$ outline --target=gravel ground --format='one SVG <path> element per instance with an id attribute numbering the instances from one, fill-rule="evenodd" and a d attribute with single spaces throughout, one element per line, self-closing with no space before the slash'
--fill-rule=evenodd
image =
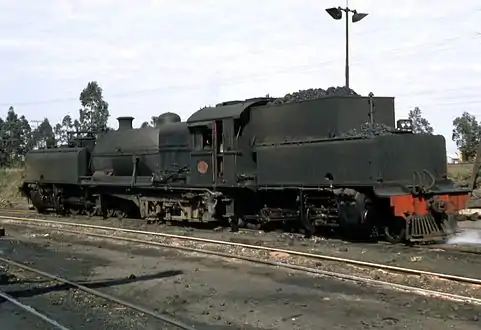
<path id="1" fill-rule="evenodd" d="M 195 241 L 161 237 L 149 234 L 123 233 L 119 237 L 135 240 L 144 242 L 149 242 L 149 246 L 158 246 L 159 243 L 166 247 L 196 249 L 219 252 L 228 256 L 238 256 L 263 260 L 273 262 L 312 268 L 319 272 L 339 273 L 354 276 L 359 276 L 377 281 L 381 281 L 414 287 L 422 289 L 427 289 L 476 298 L 481 299 L 481 286 L 444 280 L 431 276 L 408 275 L 404 273 L 383 270 L 375 268 L 347 264 L 342 262 L 310 258 L 292 255 L 277 251 L 268 251 L 248 248 L 241 246 L 222 245 Z M 29 228 L 33 227 L 36 231 L 47 234 L 53 231 L 58 231 L 66 229 L 71 230 L 69 226 L 61 225 L 49 226 L 45 226 L 40 229 L 38 226 L 27 226 L 24 224 L 13 225 L 13 228 Z M 100 234 L 105 237 L 94 237 L 101 240 L 112 236 L 111 230 L 105 230 L 86 228 L 82 228 L 76 232 L 93 237 Z M 79 235 L 76 233 L 69 233 L 62 231 L 63 235 Z"/>
<path id="2" fill-rule="evenodd" d="M 26 228 L 18 231 L 7 226 L 7 237 L 0 239 L 0 249 L 4 257 L 8 257 L 75 280 L 102 282 L 96 288 L 195 324 L 200 329 L 398 329 L 480 329 L 481 307 L 438 300 L 321 277 L 310 276 L 298 272 L 255 265 L 239 261 L 184 253 L 169 249 L 146 247 L 131 243 L 107 241 L 80 236 L 64 235 L 52 230 L 45 236 L 45 230 Z M 49 313 L 60 322 L 75 329 L 164 329 L 153 321 L 136 313 L 130 313 L 111 304 L 73 290 L 65 291 L 47 282 L 33 283 L 15 283 L 1 287 L 24 302 Z M 47 329 L 35 325 L 35 321 L 30 315 L 23 320 L 20 314 L 5 315 L 2 321 L 16 329 L 20 322 L 29 329 Z M 11 270 L 18 278 L 33 279 L 28 274 Z"/>
<path id="3" fill-rule="evenodd" d="M 57 217 L 39 217 L 46 219 L 53 219 L 59 221 L 83 223 L 167 233 L 250 244 L 267 246 L 339 257 L 386 264 L 403 267 L 481 279 L 481 250 L 481 245 L 438 245 L 431 247 L 414 248 L 401 245 L 393 245 L 385 242 L 373 243 L 349 242 L 334 238 L 326 239 L 318 237 L 310 239 L 305 239 L 300 235 L 275 232 L 266 233 L 261 231 L 241 231 L 237 233 L 233 233 L 226 230 L 219 231 L 177 227 L 173 226 L 152 224 L 148 225 L 143 221 L 132 219 L 109 219 L 78 217 L 61 218 Z M 459 249 L 475 252 L 480 252 L 479 254 L 460 252 Z"/>
<path id="4" fill-rule="evenodd" d="M 68 287 L 59 283 L 13 267 L 3 267 L 3 272 L 14 278 L 8 283 L 1 283 L 0 290 L 10 295 L 24 304 L 32 307 L 69 329 L 144 329 L 176 329 L 156 320 L 150 320 L 135 311 L 130 311 L 121 306 Z M 71 278 L 89 278 L 93 265 L 106 265 L 104 260 L 93 255 L 83 257 L 52 247 L 52 243 L 43 239 L 32 242 L 24 237 L 19 240 L 5 239 L 0 240 L 0 249 L 2 257 L 10 258 L 28 265 L 57 274 Z M 57 329 L 55 327 L 13 305 L 9 302 L 3 301 L 0 313 L 5 313 L 1 318 L 2 324 L 1 329 L 10 330 L 25 328 L 31 330 L 42 329 Z M 113 277 L 114 278 L 102 281 L 96 285 L 101 287 L 120 284 L 126 279 Z"/>
<path id="5" fill-rule="evenodd" d="M 22 329 L 49 330 L 53 328 L 43 321 L 36 317 L 28 313 L 9 303 L 0 300 L 0 319 L 1 329 L 9 330 Z"/>

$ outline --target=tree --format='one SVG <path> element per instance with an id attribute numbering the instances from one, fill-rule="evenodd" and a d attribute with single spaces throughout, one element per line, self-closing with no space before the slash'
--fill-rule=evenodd
<path id="1" fill-rule="evenodd" d="M 0 167 L 3 167 L 7 165 L 8 161 L 8 159 L 6 151 L 6 140 L 5 142 L 6 135 L 4 132 L 5 127 L 5 123 L 3 119 L 1 117 L 0 120 Z"/>
<path id="2" fill-rule="evenodd" d="M 68 144 L 70 139 L 69 133 L 74 131 L 76 130 L 80 130 L 80 124 L 78 120 L 73 121 L 71 116 L 69 115 L 65 115 L 61 123 L 57 123 L 54 130 L 55 136 L 57 143 L 57 144 L 64 145 Z"/>
<path id="3" fill-rule="evenodd" d="M 90 81 L 80 94 L 79 100 L 81 101 L 82 109 L 79 110 L 79 116 L 78 123 L 74 122 L 74 126 L 78 126 L 81 131 L 98 132 L 107 130 L 107 123 L 109 116 L 109 111 L 108 109 L 109 105 L 103 98 L 103 91 L 96 81 Z"/>
<path id="4" fill-rule="evenodd" d="M 55 146 L 56 142 L 55 136 L 51 125 L 48 119 L 44 117 L 44 119 L 36 129 L 32 133 L 32 146 L 35 148 L 51 148 Z"/>
<path id="5" fill-rule="evenodd" d="M 82 107 L 79 111 L 79 119 L 73 119 L 71 115 L 65 115 L 61 122 L 56 124 L 54 129 L 54 133 L 57 143 L 61 145 L 65 145 L 70 143 L 71 138 L 73 138 L 72 133 L 78 133 L 77 137 L 83 136 L 85 132 L 94 133 L 110 130 L 107 126 L 108 119 L 110 115 L 108 109 L 109 105 L 103 98 L 103 90 L 96 81 L 92 81 L 81 91 L 79 99 Z"/>
<path id="6" fill-rule="evenodd" d="M 6 117 L 1 126 L 0 133 L 0 138 L 1 142 L 0 146 L 2 155 L 3 165 L 11 166 L 22 162 L 26 153 L 32 148 L 32 141 L 31 128 L 25 116 L 18 117 L 13 107 L 10 107 Z"/>
<path id="7" fill-rule="evenodd" d="M 409 113 L 408 118 L 412 121 L 413 127 L 413 132 L 417 134 L 433 134 L 433 129 L 431 125 L 428 120 L 423 117 L 422 116 L 422 112 L 420 108 L 419 107 L 415 107 L 414 109 L 409 111 Z"/>
<path id="8" fill-rule="evenodd" d="M 453 122 L 453 126 L 452 139 L 456 144 L 460 152 L 463 161 L 470 161 L 474 159 L 476 155 L 476 151 L 478 146 L 480 142 L 481 132 L 481 126 L 477 121 L 474 115 L 464 112 L 461 116 L 454 119 Z"/>
<path id="9" fill-rule="evenodd" d="M 141 128 L 151 127 L 155 127 L 157 123 L 157 121 L 159 117 L 160 116 L 152 116 L 150 122 L 145 121 L 145 122 L 142 123 Z"/>

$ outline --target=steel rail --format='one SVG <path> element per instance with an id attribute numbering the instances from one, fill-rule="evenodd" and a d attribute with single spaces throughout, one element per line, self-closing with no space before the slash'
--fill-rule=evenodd
<path id="1" fill-rule="evenodd" d="M 481 279 L 471 278 L 448 274 L 427 271 L 382 264 L 375 263 L 351 259 L 311 253 L 284 249 L 272 247 L 225 241 L 180 235 L 121 228 L 67 222 L 61 221 L 37 219 L 0 216 L 0 219 L 11 220 L 15 221 L 50 224 L 93 229 L 113 231 L 136 234 L 178 239 L 212 244 L 233 246 L 263 251 L 284 253 L 293 256 L 297 256 L 320 260 L 338 262 L 353 265 L 402 273 L 411 275 L 435 277 L 441 279 L 472 284 L 481 285 Z"/>
<path id="2" fill-rule="evenodd" d="M 441 249 L 447 252 L 458 253 L 462 253 L 474 255 L 481 255 L 481 251 L 474 251 L 465 249 L 461 249 L 441 243 L 436 243 L 428 246 L 410 246 L 409 249 L 418 250 L 434 251 L 437 249 Z M 0 213 L 7 214 L 12 213 L 16 215 L 34 215 L 39 216 L 39 214 L 34 211 L 25 209 L 0 209 Z M 254 229 L 243 228 L 242 230 L 246 232 L 258 232 Z M 75 215 L 75 217 L 86 218 L 89 216 L 83 215 Z M 392 243 L 383 242 L 379 242 L 379 244 L 384 244 L 392 246 Z M 0 217 L 9 217 L 4 215 Z M 29 219 L 28 217 L 24 219 Z"/>
<path id="3" fill-rule="evenodd" d="M 45 321 L 51 325 L 59 329 L 64 330 L 70 330 L 70 329 L 62 325 L 56 321 L 41 313 L 37 311 L 37 310 L 30 306 L 22 303 L 16 299 L 9 295 L 5 293 L 0 291 L 0 297 L 8 301 L 26 311 Z"/>
<path id="4" fill-rule="evenodd" d="M 155 318 L 184 330 L 195 330 L 197 329 L 172 318 L 169 316 L 160 314 L 156 312 L 137 305 L 94 289 L 89 288 L 85 286 L 72 281 L 44 271 L 37 269 L 7 258 L 0 257 L 0 262 L 14 266 L 53 280 L 63 283 L 95 296 L 108 300 L 127 307 Z"/>
<path id="5" fill-rule="evenodd" d="M 1 211 L 15 213 L 33 214 L 39 214 L 32 210 L 24 209 L 6 208 L 2 208 Z"/>
<path id="6" fill-rule="evenodd" d="M 210 255 L 233 259 L 241 260 L 257 264 L 284 268 L 322 276 L 368 284 L 387 289 L 394 289 L 399 291 L 413 293 L 429 297 L 436 298 L 472 304 L 477 305 L 481 305 L 481 299 L 438 291 L 426 289 L 378 280 L 373 279 L 360 276 L 345 274 L 308 267 L 273 261 L 259 259 L 216 251 L 202 249 L 182 246 L 174 246 L 163 243 L 132 238 L 108 235 L 84 232 L 60 228 L 55 228 L 57 231 L 83 235 L 113 240 L 123 241 L 184 251 Z"/>

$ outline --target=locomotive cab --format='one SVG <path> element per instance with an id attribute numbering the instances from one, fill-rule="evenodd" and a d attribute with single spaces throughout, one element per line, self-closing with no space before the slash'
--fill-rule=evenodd
<path id="1" fill-rule="evenodd" d="M 267 103 L 271 98 L 257 98 L 244 101 L 231 101 L 218 104 L 214 107 L 206 107 L 194 113 L 187 121 L 192 136 L 191 169 L 191 179 L 194 184 L 211 184 L 221 187 L 233 187 L 233 186 L 254 184 L 251 174 L 255 171 L 255 163 L 252 157 L 252 147 L 248 142 L 248 137 L 245 133 L 245 129 L 250 120 L 250 109 Z"/>

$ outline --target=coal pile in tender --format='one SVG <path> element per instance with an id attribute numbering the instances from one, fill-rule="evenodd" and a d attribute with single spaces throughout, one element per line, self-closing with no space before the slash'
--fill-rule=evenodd
<path id="1" fill-rule="evenodd" d="M 275 99 L 274 101 L 270 102 L 270 104 L 283 104 L 300 102 L 305 101 L 313 100 L 329 96 L 356 96 L 360 95 L 353 90 L 349 88 L 345 87 L 330 87 L 326 90 L 321 88 L 314 89 L 300 90 L 297 92 L 287 94 L 283 97 Z"/>
<path id="2" fill-rule="evenodd" d="M 368 122 L 363 124 L 356 128 L 351 129 L 351 130 L 340 135 L 339 137 L 343 138 L 358 137 L 369 137 L 381 135 L 385 135 L 392 134 L 395 130 L 391 127 L 387 125 L 378 123 L 370 123 Z"/>

